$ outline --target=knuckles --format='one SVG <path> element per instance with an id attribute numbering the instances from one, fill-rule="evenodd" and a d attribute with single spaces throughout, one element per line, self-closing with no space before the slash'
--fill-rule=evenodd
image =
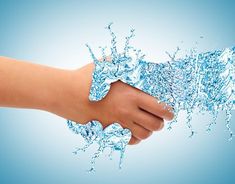
<path id="1" fill-rule="evenodd" d="M 122 116 L 126 117 L 130 114 L 129 110 L 125 107 L 120 107 L 118 111 L 119 111 Z"/>
<path id="2" fill-rule="evenodd" d="M 129 101 L 133 101 L 131 102 L 135 101 L 136 103 L 138 95 L 136 94 L 137 93 L 132 91 L 134 90 L 126 90 L 125 93 L 125 98 Z"/>
<path id="3" fill-rule="evenodd" d="M 147 131 L 142 133 L 139 135 L 140 140 L 141 139 L 142 140 L 146 139 L 152 135 L 152 132 L 151 131 Z"/>
<path id="4" fill-rule="evenodd" d="M 158 120 L 158 122 L 154 122 L 152 126 L 153 131 L 160 131 L 164 126 L 164 122 L 161 118 L 161 120 Z"/>

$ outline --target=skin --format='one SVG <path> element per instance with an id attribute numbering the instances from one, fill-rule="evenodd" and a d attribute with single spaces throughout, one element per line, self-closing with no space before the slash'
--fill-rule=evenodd
<path id="1" fill-rule="evenodd" d="M 111 84 L 111 89 L 105 98 L 97 102 L 92 102 L 88 99 L 90 87 L 92 82 L 92 73 L 94 69 L 94 64 L 92 63 L 86 65 L 79 69 L 73 70 L 67 70 L 55 68 L 23 61 L 19 61 L 11 58 L 0 57 L 0 106 L 7 107 L 37 109 L 50 112 L 67 119 L 84 124 L 92 120 L 97 120 L 101 122 L 104 128 L 106 127 L 114 122 L 118 122 L 125 128 L 131 129 L 132 137 L 129 143 L 130 145 L 139 143 L 140 141 L 149 137 L 154 131 L 158 131 L 162 129 L 164 125 L 164 120 L 172 120 L 174 115 L 170 111 L 171 107 L 165 108 L 163 103 L 158 104 L 155 98 L 135 88 L 120 81 Z"/>

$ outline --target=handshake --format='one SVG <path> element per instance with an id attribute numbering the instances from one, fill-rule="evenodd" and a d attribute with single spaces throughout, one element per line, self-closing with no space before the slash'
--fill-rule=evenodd
<path id="1" fill-rule="evenodd" d="M 230 134 L 230 139 L 234 136 L 230 126 L 231 112 L 234 108 L 235 102 L 235 47 L 198 54 L 192 50 L 190 54 L 181 59 L 175 59 L 176 52 L 173 56 L 169 55 L 172 61 L 158 64 L 144 61 L 144 55 L 140 56 L 141 51 L 129 46 L 129 41 L 134 35 L 134 30 L 131 30 L 131 35 L 127 37 L 123 54 L 117 53 L 116 42 L 116 35 L 111 31 L 111 24 L 107 27 L 112 37 L 111 56 L 106 57 L 104 50 L 102 48 L 102 61 L 97 59 L 89 46 L 87 45 L 95 65 L 90 64 L 81 69 L 84 73 L 89 72 L 93 72 L 90 86 L 89 99 L 91 104 L 98 104 L 97 110 L 106 107 L 104 111 L 100 113 L 95 117 L 102 116 L 93 122 L 93 126 L 102 127 L 101 122 L 104 128 L 114 122 L 121 125 L 116 133 L 110 133 L 115 137 L 117 134 L 121 137 L 123 129 L 121 127 L 131 130 L 132 135 L 130 143 L 128 137 L 121 139 L 116 137 L 115 142 L 110 141 L 113 137 L 102 135 L 102 129 L 96 132 L 89 130 L 91 123 L 86 127 L 78 125 L 74 126 L 72 122 L 68 120 L 68 125 L 75 133 L 79 133 L 87 140 L 95 140 L 97 136 L 98 141 L 106 139 L 109 144 L 126 145 L 129 141 L 129 144 L 135 144 L 148 137 L 155 131 L 163 128 L 164 120 L 173 120 L 175 114 L 174 121 L 170 122 L 169 130 L 172 123 L 177 121 L 177 116 L 179 111 L 183 110 L 187 112 L 187 118 L 186 123 L 191 132 L 192 137 L 195 132 L 191 124 L 193 110 L 199 109 L 199 112 L 207 111 L 213 116 L 213 120 L 208 124 L 207 131 L 211 130 L 211 126 L 215 123 L 219 110 L 226 110 L 226 127 Z M 93 138 L 81 133 L 82 128 L 89 132 Z M 110 131 L 115 131 L 109 127 Z M 94 141 L 88 141 L 89 144 Z"/>
<path id="2" fill-rule="evenodd" d="M 161 130 L 164 125 L 164 120 L 172 120 L 174 116 L 172 108 L 164 103 L 160 102 L 154 97 L 126 83 L 122 82 L 123 78 L 118 75 L 118 71 L 113 71 L 115 67 L 111 61 L 104 62 L 100 61 L 97 61 L 96 65 L 90 64 L 79 70 L 85 76 L 93 70 L 93 77 L 90 89 L 89 102 L 92 114 L 94 113 L 92 120 L 84 125 L 77 122 L 67 121 L 68 126 L 74 133 L 79 134 L 84 138 L 86 142 L 85 146 L 81 148 L 77 148 L 74 152 L 76 154 L 81 151 L 86 151 L 87 148 L 95 142 L 99 144 L 99 148 L 92 158 L 91 163 L 91 168 L 88 172 L 94 172 L 96 159 L 101 155 L 105 148 L 111 148 L 110 156 L 112 156 L 113 151 L 120 151 L 120 158 L 119 167 L 121 169 L 125 150 L 127 144 L 137 144 L 142 140 L 146 139 L 155 131 Z M 120 73 L 130 76 L 126 71 Z M 130 77 L 128 82 L 134 82 Z M 104 68 L 107 66 L 111 66 L 111 68 Z M 139 79 L 140 82 L 143 82 Z"/>
<path id="3" fill-rule="evenodd" d="M 68 125 L 74 132 L 83 136 L 87 143 L 85 147 L 81 149 L 77 149 L 75 153 L 80 150 L 84 150 L 94 142 L 98 142 L 100 146 L 97 153 L 92 158 L 92 166 L 91 170 L 94 170 L 94 163 L 99 154 L 107 147 L 111 148 L 111 151 L 118 150 L 121 152 L 120 162 L 119 166 L 121 166 L 126 144 L 137 144 L 142 140 L 147 138 L 155 131 L 162 129 L 164 124 L 164 120 L 171 120 L 174 114 L 162 103 L 158 103 L 156 98 L 130 85 L 118 80 L 108 86 L 105 82 L 104 86 L 100 84 L 92 83 L 92 72 L 94 79 L 99 82 L 98 78 L 95 79 L 95 65 L 91 63 L 79 69 L 73 70 L 65 70 L 13 59 L 4 57 L 0 57 L 0 106 L 5 107 L 23 108 L 32 109 L 37 109 L 50 112 L 60 116 L 68 120 Z M 90 89 L 96 93 L 92 92 L 89 97 Z M 102 93 L 101 97 L 98 93 Z M 107 89 L 110 92 L 107 94 Z"/>
<path id="4" fill-rule="evenodd" d="M 92 71 L 94 71 L 93 76 L 93 82 L 87 80 L 87 86 L 84 82 L 84 89 L 88 90 L 91 85 L 89 99 L 87 94 L 87 105 L 91 108 L 87 108 L 86 113 L 80 115 L 80 119 L 84 116 L 84 120 L 79 124 L 68 121 L 68 125 L 75 133 L 80 134 L 89 142 L 94 140 L 96 136 L 102 134 L 102 126 L 105 131 L 105 128 L 114 123 L 118 123 L 124 128 L 130 130 L 132 135 L 130 140 L 126 139 L 126 145 L 129 141 L 129 144 L 136 144 L 143 140 L 147 138 L 155 131 L 161 130 L 164 125 L 164 120 L 172 120 L 174 116 L 172 108 L 164 103 L 159 103 L 156 98 L 130 85 L 123 82 L 119 79 L 111 84 L 107 83 L 99 84 L 95 82 L 101 81 L 97 77 L 103 78 L 102 74 L 96 76 L 96 72 L 100 72 L 96 69 L 95 71 L 95 65 L 91 63 L 78 70 L 79 75 L 83 76 L 83 80 L 87 76 L 92 76 Z M 100 128 L 96 128 L 94 132 L 83 134 L 92 130 L 92 125 Z M 81 125 L 88 122 L 90 120 L 92 124 Z M 107 78 L 103 80 L 111 80 L 113 79 Z M 96 125 L 99 121 L 102 125 Z M 86 116 L 85 115 L 90 113 L 90 117 Z M 101 64 L 103 61 L 97 61 Z M 101 130 L 100 134 L 96 132 Z M 121 127 L 120 131 L 124 130 Z M 85 131 L 83 129 L 87 127 Z M 89 135 L 94 137 L 89 137 Z"/>
<path id="5" fill-rule="evenodd" d="M 186 124 L 191 131 L 191 137 L 195 132 L 191 124 L 192 114 L 194 109 L 199 109 L 199 112 L 208 112 L 213 116 L 213 120 L 208 123 L 207 130 L 211 130 L 211 126 L 215 123 L 219 110 L 226 111 L 226 116 L 225 123 L 231 139 L 233 137 L 233 133 L 230 127 L 231 111 L 235 109 L 235 47 L 198 54 L 192 52 L 184 58 L 176 59 L 174 54 L 170 61 L 163 63 L 153 63 L 145 61 L 141 51 L 135 49 L 129 45 L 129 41 L 134 35 L 134 30 L 131 30 L 131 35 L 126 37 L 126 41 L 123 54 L 118 53 L 116 46 L 116 37 L 109 24 L 108 28 L 112 37 L 110 58 L 105 55 L 104 49 L 102 49 L 102 61 L 98 60 L 94 55 L 90 47 L 88 47 L 94 62 L 75 70 L 65 70 L 3 57 L 0 57 L 0 106 L 8 107 L 38 109 L 50 112 L 60 116 L 68 120 L 68 126 L 74 133 L 82 135 L 87 142 L 86 146 L 75 151 L 84 150 L 95 141 L 100 145 L 99 153 L 106 147 L 110 147 L 113 150 L 119 150 L 123 154 L 127 144 L 136 144 L 147 138 L 155 131 L 161 130 L 164 125 L 164 121 L 170 121 L 170 128 L 172 123 L 177 121 L 177 114 L 182 110 L 187 112 Z M 99 154 L 97 153 L 93 158 L 93 162 Z"/>
<path id="6" fill-rule="evenodd" d="M 102 110 L 98 114 L 99 118 L 91 121 L 87 125 L 78 124 L 68 120 L 68 126 L 74 132 L 83 136 L 87 143 L 83 148 L 76 148 L 75 155 L 80 151 L 85 151 L 93 142 L 97 142 L 100 146 L 97 153 L 92 157 L 92 166 L 90 171 L 94 171 L 95 160 L 103 151 L 107 147 L 111 148 L 111 152 L 117 150 L 121 152 L 119 167 L 121 167 L 123 155 L 127 144 L 137 144 L 142 140 L 147 138 L 155 131 L 162 129 L 165 120 L 173 120 L 175 114 L 174 120 L 170 124 L 177 121 L 176 117 L 180 110 L 184 110 L 188 113 L 186 123 L 191 131 L 191 136 L 195 135 L 191 123 L 191 117 L 194 109 L 198 108 L 200 112 L 207 111 L 213 115 L 213 121 L 208 126 L 208 131 L 216 120 L 218 110 L 225 110 L 227 115 L 226 120 L 226 126 L 230 134 L 230 139 L 234 136 L 230 127 L 231 112 L 234 108 L 235 92 L 234 94 L 235 70 L 234 64 L 235 58 L 235 48 L 214 51 L 197 55 L 192 54 L 186 58 L 175 61 L 173 56 L 171 62 L 157 64 L 144 61 L 142 57 L 132 58 L 124 52 L 124 54 L 112 53 L 114 57 L 110 58 L 104 57 L 103 61 L 97 60 L 94 55 L 90 47 L 88 47 L 94 60 L 94 65 L 90 64 L 83 68 L 84 75 L 93 71 L 92 80 L 90 87 L 89 99 L 91 104 L 96 104 L 97 111 Z"/>

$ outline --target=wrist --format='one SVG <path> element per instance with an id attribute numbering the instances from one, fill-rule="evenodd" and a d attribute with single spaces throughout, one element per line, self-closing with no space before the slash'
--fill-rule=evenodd
<path id="1" fill-rule="evenodd" d="M 96 102 L 90 102 L 88 97 L 91 83 L 92 75 L 92 66 L 88 67 L 84 67 L 78 70 L 65 70 L 55 69 L 54 73 L 55 77 L 54 77 L 53 85 L 48 87 L 48 93 L 47 102 L 43 109 L 58 115 L 64 118 L 72 120 L 81 123 L 85 123 L 91 120 L 96 118 L 96 108 L 94 104 Z"/>
<path id="2" fill-rule="evenodd" d="M 61 108 L 64 103 L 63 102 L 68 94 L 72 77 L 72 71 L 68 70 L 64 70 L 55 68 L 50 68 L 50 70 L 44 80 L 46 85 L 45 88 L 45 94 L 41 104 L 40 109 L 45 110 L 50 112 L 54 112 L 58 110 L 57 109 Z"/>

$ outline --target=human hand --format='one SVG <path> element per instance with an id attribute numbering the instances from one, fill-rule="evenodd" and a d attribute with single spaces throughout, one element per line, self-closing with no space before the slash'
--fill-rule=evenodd
<path id="1" fill-rule="evenodd" d="M 0 106 L 7 107 L 41 109 L 58 115 L 66 119 L 67 119 L 84 124 L 92 120 L 97 120 L 101 122 L 104 128 L 113 123 L 117 122 L 125 128 L 127 128 L 131 130 L 133 136 L 129 144 L 135 144 L 148 137 L 152 134 L 153 131 L 160 130 L 163 126 L 164 122 L 163 119 L 171 120 L 173 118 L 173 114 L 166 109 L 164 109 L 164 104 L 158 103 L 155 98 L 131 86 L 120 81 L 113 83 L 109 92 L 101 101 L 91 101 L 88 99 L 92 80 L 92 75 L 94 68 L 94 64 L 91 63 L 77 70 L 65 70 L 16 60 L 8 58 L 0 57 Z"/>
<path id="2" fill-rule="evenodd" d="M 125 128 L 130 129 L 132 133 L 132 137 L 129 144 L 137 144 L 142 140 L 147 138 L 151 135 L 153 131 L 161 130 L 164 125 L 164 119 L 169 120 L 173 119 L 173 114 L 168 110 L 164 108 L 164 104 L 162 103 L 158 104 L 156 98 L 155 98 L 145 93 L 140 90 L 133 87 L 120 81 L 112 83 L 109 93 L 102 100 L 98 101 L 89 101 L 88 97 L 91 84 L 91 78 L 94 67 L 93 62 L 73 72 L 72 76 L 72 81 L 70 81 L 74 84 L 70 86 L 70 90 L 69 94 L 62 96 L 62 98 L 67 97 L 67 99 L 63 99 L 64 105 L 58 107 L 65 107 L 54 113 L 55 113 L 74 121 L 84 124 L 91 120 L 97 120 L 101 122 L 104 128 L 113 123 L 113 122 L 117 122 Z"/>
<path id="3" fill-rule="evenodd" d="M 103 125 L 105 127 L 113 122 L 117 122 L 125 128 L 130 129 L 132 133 L 132 137 L 129 144 L 137 144 L 142 140 L 148 138 L 154 131 L 158 131 L 162 129 L 164 125 L 164 119 L 169 120 L 173 119 L 173 114 L 168 110 L 164 108 L 164 104 L 162 103 L 159 104 L 155 98 L 145 93 L 140 90 L 133 87 L 120 81 L 118 81 L 111 84 L 110 90 L 106 97 L 105 97 L 100 101 L 96 102 L 95 105 L 99 106 L 99 113 L 97 116 L 98 119 Z"/>

